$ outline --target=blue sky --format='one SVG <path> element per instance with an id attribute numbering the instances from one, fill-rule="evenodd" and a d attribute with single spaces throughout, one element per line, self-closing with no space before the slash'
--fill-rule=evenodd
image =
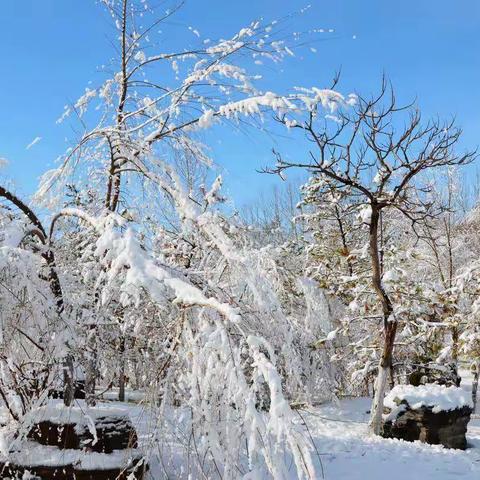
<path id="1" fill-rule="evenodd" d="M 326 87 L 335 71 L 342 68 L 341 92 L 357 91 L 368 94 L 377 88 L 383 71 L 392 80 L 399 98 L 407 101 L 416 97 L 425 115 L 448 117 L 454 114 L 464 130 L 463 146 L 474 147 L 479 143 L 480 121 L 480 2 L 476 0 L 406 0 L 398 1 L 376 0 L 313 0 L 309 13 L 291 22 L 290 29 L 299 31 L 315 27 L 335 30 L 327 33 L 315 44 L 316 54 L 306 50 L 277 69 L 265 71 L 270 90 L 281 90 L 289 85 Z M 27 196 L 34 191 L 38 176 L 53 164 L 54 159 L 66 150 L 65 137 L 69 135 L 68 127 L 60 127 L 55 123 L 65 104 L 79 97 L 89 82 L 100 83 L 103 77 L 97 69 L 114 55 L 111 45 L 112 31 L 108 19 L 95 0 L 3 0 L 0 18 L 0 57 L 2 65 L 0 80 L 0 157 L 8 158 L 10 165 L 0 173 L 0 179 L 12 178 L 17 191 Z M 187 0 L 185 8 L 175 19 L 174 27 L 181 33 L 182 47 L 195 39 L 187 26 L 197 28 L 204 38 L 226 37 L 256 18 L 275 19 L 305 6 L 307 2 L 295 0 L 245 0 L 241 2 L 221 0 Z M 277 180 L 260 175 L 255 170 L 272 162 L 271 147 L 295 153 L 295 138 L 273 139 L 255 135 L 245 137 L 238 135 L 212 145 L 214 158 L 224 168 L 227 188 L 237 204 L 251 201 L 268 185 Z M 43 139 L 27 151 L 26 146 L 38 135 Z"/>

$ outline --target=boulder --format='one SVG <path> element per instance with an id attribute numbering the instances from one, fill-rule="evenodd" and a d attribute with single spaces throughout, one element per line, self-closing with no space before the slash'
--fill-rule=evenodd
<path id="1" fill-rule="evenodd" d="M 471 407 L 465 407 L 447 411 L 433 412 L 431 407 L 424 407 L 414 410 L 407 408 L 394 419 L 384 422 L 383 431 L 384 438 L 395 438 L 413 442 L 417 440 L 430 444 L 439 444 L 449 448 L 465 450 L 467 446 L 466 435 L 467 427 L 472 411 Z"/>
<path id="2" fill-rule="evenodd" d="M 85 380 L 75 380 L 74 385 L 74 399 L 86 399 L 85 388 Z M 64 399 L 64 392 L 63 387 L 57 387 L 59 388 L 54 388 L 49 391 L 49 398 L 56 399 Z"/>
<path id="3" fill-rule="evenodd" d="M 0 458 L 0 477 L 14 480 L 28 478 L 43 480 L 142 480 L 148 467 L 141 453 L 137 448 L 138 441 L 136 431 L 125 410 L 113 408 L 108 405 L 91 408 L 81 404 L 66 408 L 63 403 L 51 400 L 47 405 L 31 411 L 25 418 L 25 425 L 31 425 L 26 438 L 16 449 L 11 451 L 6 457 Z"/>
<path id="4" fill-rule="evenodd" d="M 143 459 L 137 458 L 130 467 L 103 469 L 96 468 L 88 469 L 79 469 L 74 465 L 70 464 L 59 466 L 32 466 L 16 465 L 12 463 L 0 463 L 0 478 L 15 480 L 20 480 L 27 478 L 24 474 L 29 473 L 28 478 L 36 480 L 134 480 L 143 480 L 147 467 L 142 464 L 137 467 L 135 466 Z"/>
<path id="5" fill-rule="evenodd" d="M 109 415 L 95 418 L 94 423 L 96 431 L 97 442 L 86 424 L 72 423 L 64 423 L 60 424 L 47 420 L 41 421 L 34 424 L 26 437 L 42 445 L 51 446 L 55 446 L 66 449 L 85 449 L 96 452 L 103 453 L 110 453 L 115 450 L 119 450 L 137 447 L 137 435 L 135 429 L 127 415 Z"/>
<path id="6" fill-rule="evenodd" d="M 396 438 L 408 441 L 414 441 L 418 440 L 425 443 L 442 445 L 448 448 L 466 449 L 467 445 L 466 437 L 467 427 L 473 409 L 469 393 L 455 386 L 446 386 L 435 384 L 429 384 L 416 387 L 411 385 L 398 385 L 385 397 L 385 411 L 383 427 L 383 436 L 387 438 Z"/>
<path id="7" fill-rule="evenodd" d="M 433 383 L 441 385 L 459 387 L 461 382 L 461 378 L 455 363 L 439 364 L 432 362 L 424 364 L 417 364 L 415 369 L 409 374 L 408 379 L 409 384 L 415 386 L 419 386 L 423 384 L 431 384 Z"/>

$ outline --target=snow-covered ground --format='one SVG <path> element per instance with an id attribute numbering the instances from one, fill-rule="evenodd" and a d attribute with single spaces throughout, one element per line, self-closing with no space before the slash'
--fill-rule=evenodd
<path id="1" fill-rule="evenodd" d="M 423 444 L 419 442 L 412 443 L 393 439 L 384 439 L 369 435 L 367 425 L 371 400 L 367 398 L 342 400 L 338 406 L 332 405 L 321 406 L 305 416 L 322 461 L 325 478 L 329 480 L 431 480 L 450 480 L 457 479 L 480 480 L 480 419 L 474 418 L 470 421 L 467 436 L 469 447 L 466 451 L 452 450 L 437 446 Z M 462 371 L 462 388 L 471 393 L 471 377 L 468 371 Z"/>
<path id="2" fill-rule="evenodd" d="M 450 450 L 442 447 L 423 444 L 419 442 L 411 443 L 399 440 L 385 439 L 369 435 L 367 430 L 368 412 L 371 399 L 361 398 L 342 401 L 339 406 L 328 405 L 318 408 L 310 414 L 304 416 L 308 424 L 323 464 L 325 478 L 331 480 L 378 480 L 402 480 L 411 479 L 428 480 L 432 479 L 441 480 L 459 479 L 480 480 L 480 421 L 476 419 L 469 422 L 468 441 L 471 446 L 467 451 Z"/>
<path id="3" fill-rule="evenodd" d="M 311 409 L 298 411 L 298 422 L 306 425 L 315 445 L 315 455 L 319 479 L 336 480 L 467 480 L 480 480 L 480 418 L 476 414 L 469 424 L 468 437 L 469 448 L 465 451 L 451 450 L 442 447 L 382 438 L 370 435 L 367 426 L 371 402 L 369 398 L 341 400 L 338 404 L 327 404 Z M 188 468 L 179 464 L 186 459 L 181 445 L 185 443 L 187 433 L 188 416 L 182 415 L 180 409 L 163 415 L 170 419 L 169 426 L 165 431 L 160 432 L 157 425 L 161 414 L 147 406 L 135 403 L 114 402 L 108 402 L 108 408 L 115 409 L 119 408 L 128 412 L 137 429 L 141 449 L 149 455 L 150 471 L 147 476 L 147 480 L 160 480 L 164 478 L 188 478 Z M 464 380 L 461 386 L 470 393 L 471 377 L 463 372 Z M 296 478 L 292 467 L 292 479 Z"/>
<path id="4" fill-rule="evenodd" d="M 465 451 L 453 450 L 418 442 L 412 443 L 391 439 L 383 439 L 369 434 L 367 427 L 371 402 L 369 398 L 342 400 L 338 405 L 328 404 L 306 411 L 299 411 L 299 422 L 305 421 L 313 438 L 317 452 L 317 462 L 319 477 L 331 480 L 480 480 L 480 418 L 473 418 L 469 424 L 468 435 L 469 448 Z M 144 441 L 148 441 L 152 434 L 152 420 L 147 417 L 146 410 L 137 406 L 130 409 L 131 415 Z M 151 461 L 153 475 L 149 479 L 159 480 L 162 476 L 162 470 L 156 462 L 154 455 Z M 466 372 L 462 372 L 464 380 L 461 385 L 466 391 L 471 391 L 471 378 Z"/>
<path id="5" fill-rule="evenodd" d="M 313 438 L 317 452 L 318 479 L 338 480 L 480 480 L 480 419 L 472 419 L 469 425 L 468 436 L 469 448 L 465 451 L 447 449 L 442 447 L 391 439 L 384 439 L 370 435 L 367 430 L 368 412 L 371 402 L 368 398 L 342 400 L 339 405 L 330 404 L 318 407 L 312 410 L 299 412 L 299 422 L 305 421 Z M 143 407 L 137 406 L 129 406 L 130 414 L 138 429 L 141 441 L 149 448 L 154 429 L 154 421 Z M 159 480 L 165 476 L 154 449 L 150 462 L 152 469 L 149 480 Z M 173 437 L 167 436 L 174 442 Z"/>
<path id="6" fill-rule="evenodd" d="M 316 459 L 319 478 L 330 480 L 455 480 L 480 480 L 480 419 L 474 419 L 470 422 L 468 434 L 469 447 L 466 451 L 450 450 L 442 447 L 423 444 L 419 442 L 413 443 L 371 436 L 367 431 L 368 411 L 371 399 L 361 398 L 341 401 L 339 405 L 324 405 L 308 412 L 304 411 L 299 412 L 307 424 L 314 441 L 318 454 Z M 175 455 L 175 440 L 172 432 L 164 434 L 161 448 L 152 444 L 155 428 L 155 421 L 144 407 L 129 405 L 128 409 L 140 435 L 140 440 L 151 454 L 150 460 L 151 472 L 148 476 L 148 480 L 159 480 L 166 477 L 157 455 L 158 451 Z M 181 427 L 179 423 L 171 422 L 180 428 L 176 433 L 181 437 Z M 182 478 L 179 470 L 176 478 Z"/>

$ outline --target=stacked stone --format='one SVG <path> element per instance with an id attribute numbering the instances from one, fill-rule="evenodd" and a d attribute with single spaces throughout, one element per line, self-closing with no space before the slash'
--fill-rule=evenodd
<path id="1" fill-rule="evenodd" d="M 408 407 L 394 420 L 391 420 L 384 423 L 383 436 L 387 438 L 394 438 L 401 439 L 412 442 L 418 440 L 424 443 L 444 446 L 450 448 L 465 450 L 467 446 L 467 442 L 466 437 L 467 427 L 472 411 L 470 407 L 434 413 L 431 407 L 424 407 L 414 410 Z"/>
<path id="2" fill-rule="evenodd" d="M 96 436 L 83 424 L 68 423 L 58 424 L 47 419 L 34 423 L 27 436 L 27 440 L 24 445 L 26 451 L 13 454 L 11 461 L 4 461 L 0 466 L 0 478 L 21 479 L 27 473 L 31 475 L 27 478 L 46 480 L 128 480 L 134 478 L 138 480 L 143 480 L 146 469 L 143 458 L 137 450 L 137 435 L 135 429 L 127 415 L 121 415 L 117 413 L 104 416 L 99 416 L 94 419 Z M 41 465 L 42 459 L 36 458 L 29 464 L 28 451 L 35 451 L 35 458 L 42 451 L 40 446 L 44 446 L 47 455 L 53 453 L 55 458 L 62 458 L 58 465 L 52 465 L 50 460 Z"/>
<path id="3" fill-rule="evenodd" d="M 396 386 L 385 399 L 386 411 L 384 416 L 383 433 L 384 438 L 395 438 L 413 442 L 418 440 L 425 443 L 444 446 L 450 448 L 466 450 L 467 446 L 466 432 L 473 409 L 468 394 L 459 388 L 452 386 L 448 387 L 430 384 L 416 387 L 412 386 Z M 429 389 L 432 393 L 429 398 Z"/>

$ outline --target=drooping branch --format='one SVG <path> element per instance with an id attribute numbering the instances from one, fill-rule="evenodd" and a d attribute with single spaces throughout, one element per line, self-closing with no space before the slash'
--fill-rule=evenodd
<path id="1" fill-rule="evenodd" d="M 53 235 L 57 221 L 63 217 L 75 217 L 81 219 L 95 228 L 97 227 L 97 222 L 89 215 L 85 212 L 78 209 L 69 208 L 59 211 L 53 218 L 51 222 L 49 231 L 48 240 L 50 244 L 53 240 Z"/>
<path id="2" fill-rule="evenodd" d="M 46 242 L 47 237 L 45 229 L 37 216 L 24 202 L 15 195 L 0 185 L 0 197 L 4 198 L 10 202 L 22 212 L 35 227 L 35 229 L 30 230 L 28 233 L 36 236 L 41 241 L 43 245 L 47 247 L 41 254 L 42 257 L 46 262 L 49 268 L 49 272 L 48 279 L 51 291 L 55 299 L 56 307 L 58 313 L 61 314 L 64 309 L 64 302 L 62 290 L 59 278 L 56 269 L 55 258 L 53 250 L 48 245 Z"/>

